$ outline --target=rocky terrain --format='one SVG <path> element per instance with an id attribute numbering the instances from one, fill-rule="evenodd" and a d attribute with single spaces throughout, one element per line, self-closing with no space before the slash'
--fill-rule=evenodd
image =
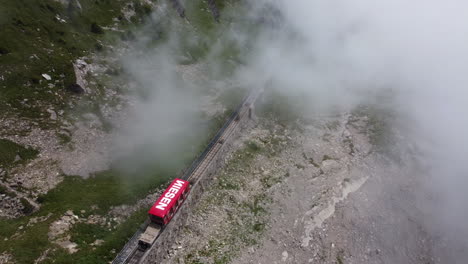
<path id="1" fill-rule="evenodd" d="M 323 117 L 309 120 L 295 127 L 282 126 L 270 119 L 264 119 L 238 142 L 238 150 L 230 157 L 227 165 L 217 177 L 212 186 L 202 197 L 196 209 L 197 213 L 189 218 L 183 235 L 175 242 L 164 263 L 398 263 L 445 263 L 433 254 L 434 237 L 426 230 L 424 214 L 417 205 L 418 198 L 411 192 L 422 188 L 422 183 L 414 176 L 421 168 L 417 158 L 409 154 L 404 158 L 405 162 L 396 161 L 381 153 L 372 142 L 376 125 L 368 115 L 345 114 L 334 117 Z"/>

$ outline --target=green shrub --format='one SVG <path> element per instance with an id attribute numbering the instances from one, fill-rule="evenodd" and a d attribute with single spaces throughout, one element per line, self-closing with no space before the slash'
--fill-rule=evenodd
<path id="1" fill-rule="evenodd" d="M 23 206 L 22 212 L 26 215 L 28 215 L 34 212 L 35 208 L 34 206 L 29 203 L 29 201 L 24 198 L 20 198 L 20 201 Z"/>
<path id="2" fill-rule="evenodd" d="M 30 147 L 25 147 L 6 139 L 0 139 L 0 167 L 10 167 L 15 163 L 15 159 L 19 156 L 21 160 L 16 162 L 24 162 L 33 159 L 38 155 L 39 151 L 36 150 Z"/>
<path id="3" fill-rule="evenodd" d="M 103 34 L 104 32 L 101 26 L 100 26 L 95 22 L 94 21 L 91 25 L 91 32 L 97 34 Z"/>

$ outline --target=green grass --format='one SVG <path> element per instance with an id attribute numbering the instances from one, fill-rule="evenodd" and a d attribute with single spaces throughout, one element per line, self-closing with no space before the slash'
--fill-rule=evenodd
<path id="1" fill-rule="evenodd" d="M 7 242 L 11 249 L 16 249 L 15 259 L 17 263 L 31 263 L 47 248 L 52 248 L 48 255 L 47 259 L 40 263 L 61 263 L 65 264 L 72 263 L 105 263 L 112 260 L 115 255 L 114 251 L 118 251 L 125 243 L 130 236 L 135 232 L 139 225 L 146 217 L 147 209 L 138 212 L 130 217 L 121 225 L 117 229 L 110 231 L 94 225 L 78 224 L 72 228 L 72 240 L 78 242 L 79 247 L 79 251 L 71 255 L 65 250 L 51 244 L 48 240 L 47 234 L 48 226 L 52 223 L 52 219 L 35 225 L 33 229 L 27 231 L 27 236 L 16 240 L 11 239 Z M 99 237 L 105 241 L 103 244 L 93 250 L 88 244 L 93 242 Z"/>
<path id="2" fill-rule="evenodd" d="M 3 194 L 7 195 L 11 197 L 15 197 L 17 196 L 16 193 L 10 191 L 5 187 L 2 185 L 0 185 L 0 195 Z"/>
<path id="3" fill-rule="evenodd" d="M 122 18 L 121 9 L 128 1 L 96 0 L 79 0 L 83 10 L 67 7 L 54 0 L 20 0 L 16 1 L 0 0 L 0 5 L 2 12 L 0 19 L 0 72 L 3 77 L 0 81 L 0 113 L 13 112 L 23 117 L 39 119 L 47 116 L 46 107 L 52 106 L 58 109 L 65 107 L 67 102 L 71 99 L 71 94 L 66 91 L 66 87 L 75 82 L 75 78 L 72 63 L 76 58 L 95 52 L 96 47 L 100 45 L 100 41 L 107 40 L 111 34 L 96 34 L 91 31 L 96 32 L 104 26 L 113 24 L 112 18 Z M 46 80 L 40 75 L 47 72 L 52 78 L 51 82 Z M 136 12 L 148 13 L 147 6 L 141 7 Z M 58 18 L 63 19 L 67 22 L 61 22 Z"/>
<path id="4" fill-rule="evenodd" d="M 388 109 L 383 106 L 377 105 L 368 105 L 366 106 L 360 106 L 355 109 L 352 114 L 357 117 L 367 117 L 365 132 L 369 135 L 370 141 L 373 146 L 373 150 L 380 153 L 385 154 L 394 159 L 397 160 L 399 159 L 399 153 L 394 147 L 398 145 L 394 133 L 392 124 L 396 119 L 396 115 L 394 111 Z"/>
<path id="5" fill-rule="evenodd" d="M 24 198 L 20 198 L 20 201 L 23 207 L 22 211 L 25 215 L 29 215 L 30 214 L 34 211 L 35 207 L 29 203 L 29 201 Z"/>
<path id="6" fill-rule="evenodd" d="M 109 231 L 105 228 L 96 225 L 82 224 L 75 225 L 71 231 L 72 233 L 72 241 L 76 241 L 79 246 L 79 251 L 73 255 L 73 263 L 104 263 L 112 260 L 115 256 L 114 250 L 118 252 L 123 246 L 128 238 L 132 235 L 147 216 L 147 209 L 145 208 L 134 214 L 115 230 Z M 65 264 L 70 263 L 71 257 L 68 253 L 63 250 L 59 250 L 51 255 L 51 259 L 43 263 L 61 263 Z M 105 240 L 103 244 L 93 250 L 89 244 L 95 241 L 97 239 Z"/>
<path id="7" fill-rule="evenodd" d="M 105 213 L 111 206 L 121 204 L 125 202 L 131 202 L 137 199 L 138 195 L 141 191 L 132 192 L 137 188 L 119 177 L 117 173 L 112 171 L 107 171 L 98 174 L 88 179 L 84 179 L 78 176 L 66 176 L 63 182 L 57 187 L 38 199 L 42 205 L 41 211 L 45 212 L 62 213 L 69 209 L 77 212 L 81 210 L 90 210 L 90 205 L 97 205 L 99 209 L 98 213 Z"/>
<path id="8" fill-rule="evenodd" d="M 344 259 L 345 259 L 344 253 L 345 255 L 344 249 L 340 249 L 340 251 L 339 249 L 336 256 L 336 260 L 337 264 L 343 264 L 345 263 Z"/>
<path id="9" fill-rule="evenodd" d="M 265 89 L 264 95 L 264 103 L 257 105 L 257 114 L 262 118 L 269 118 L 273 117 L 280 124 L 286 126 L 295 126 L 296 121 L 304 119 L 304 110 L 308 103 L 305 98 L 308 97 L 293 96 L 285 94 L 273 89 Z"/>
<path id="10" fill-rule="evenodd" d="M 38 154 L 40 152 L 30 147 L 25 147 L 9 140 L 5 139 L 0 139 L 0 167 L 10 167 L 14 165 L 16 157 L 18 156 L 22 159 L 15 163 L 23 163 L 29 160 L 34 159 Z"/>
<path id="11" fill-rule="evenodd" d="M 217 100 L 219 102 L 228 109 L 230 109 L 235 110 L 235 109 L 242 100 L 248 93 L 248 89 L 247 88 L 239 87 L 232 87 L 222 91 Z"/>
<path id="12" fill-rule="evenodd" d="M 258 152 L 262 149 L 261 148 L 256 142 L 252 141 L 248 141 L 246 144 L 248 150 L 254 153 L 257 152 Z"/>
<path id="13" fill-rule="evenodd" d="M 57 133 L 56 135 L 59 140 L 60 144 L 64 145 L 71 142 L 72 138 L 68 134 L 64 133 Z"/>
<path id="14" fill-rule="evenodd" d="M 95 214 L 106 215 L 111 206 L 123 204 L 131 204 L 146 194 L 150 188 L 154 188 L 166 182 L 169 177 L 175 174 L 161 175 L 151 174 L 154 178 L 151 182 L 148 178 L 138 180 L 125 178 L 112 171 L 106 171 L 87 179 L 75 176 L 66 176 L 63 182 L 57 187 L 38 199 L 41 203 L 41 209 L 32 215 L 13 220 L 0 220 L 0 237 L 10 237 L 17 231 L 19 226 L 23 225 L 22 235 L 7 241 L 0 240 L 0 251 L 8 251 L 12 253 L 17 263 L 32 263 L 46 249 L 52 246 L 48 239 L 47 233 L 50 224 L 59 218 L 69 209 L 78 214 L 82 209 Z M 147 207 L 141 212 L 135 214 L 115 230 L 110 231 L 95 225 L 77 224 L 71 231 L 73 241 L 78 243 L 83 252 L 74 254 L 73 259 L 80 263 L 99 263 L 98 259 L 111 259 L 114 255 L 109 251 L 113 248 L 117 250 L 123 246 L 126 240 L 138 227 L 145 219 Z M 45 216 L 51 212 L 52 216 L 46 221 L 29 227 L 24 227 L 31 217 Z M 69 263 L 71 256 L 65 252 L 59 251 L 51 258 L 56 259 L 56 263 Z M 95 240 L 94 236 L 106 240 L 105 244 L 99 247 L 93 252 L 87 244 Z M 93 211 L 90 206 L 97 205 L 98 209 Z M 97 262 L 85 262 L 91 259 Z"/>
<path id="15" fill-rule="evenodd" d="M 95 240 L 104 238 L 108 232 L 107 228 L 100 225 L 83 223 L 79 223 L 74 225 L 70 231 L 72 234 L 71 240 L 78 244 L 80 248 L 90 247 L 89 244 L 93 243 Z"/>
<path id="16" fill-rule="evenodd" d="M 255 195 L 252 200 L 252 201 L 243 202 L 242 205 L 243 206 L 247 208 L 256 216 L 262 213 L 266 213 L 267 212 L 262 205 L 266 199 L 266 195 L 264 194 L 258 194 L 260 195 Z"/>
<path id="17" fill-rule="evenodd" d="M 19 239 L 10 239 L 8 242 L 8 246 L 11 248 L 15 248 L 14 256 L 17 263 L 33 263 L 33 260 L 36 259 L 49 244 L 47 234 L 49 226 L 47 225 L 51 222 L 46 221 L 46 222 L 41 223 L 34 226 L 34 231 L 29 232 Z"/>
<path id="18" fill-rule="evenodd" d="M 245 34 L 251 36 L 247 42 L 253 42 L 256 36 L 254 31 L 259 25 L 252 24 L 238 14 L 244 14 L 245 6 L 239 1 L 234 0 L 220 1 L 216 1 L 221 15 L 219 23 L 215 21 L 209 8 L 206 0 L 186 1 L 186 12 L 187 18 L 190 22 L 190 26 L 184 25 L 176 29 L 179 40 L 176 50 L 189 56 L 179 61 L 182 64 L 188 64 L 202 62 L 213 66 L 210 78 L 225 78 L 233 74 L 236 67 L 244 60 L 243 58 L 247 52 L 249 45 L 238 41 L 238 39 L 232 38 L 232 32 L 240 30 L 239 34 Z"/>

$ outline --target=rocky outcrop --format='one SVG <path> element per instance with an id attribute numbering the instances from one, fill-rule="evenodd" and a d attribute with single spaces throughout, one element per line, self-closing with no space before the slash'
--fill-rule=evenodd
<path id="1" fill-rule="evenodd" d="M 177 12 L 178 13 L 180 17 L 185 18 L 185 10 L 184 8 L 179 1 L 180 0 L 171 0 L 173 7 Z"/>
<path id="2" fill-rule="evenodd" d="M 61 247 L 68 250 L 69 254 L 78 251 L 77 244 L 70 241 L 71 237 L 68 233 L 70 229 L 80 218 L 70 210 L 58 220 L 52 223 L 50 227 L 48 235 L 50 240 Z"/>
<path id="3" fill-rule="evenodd" d="M 86 91 L 87 83 L 86 79 L 85 79 L 87 74 L 91 71 L 90 65 L 87 64 L 84 59 L 77 59 L 73 64 L 73 66 L 76 78 L 76 83 L 68 86 L 67 89 L 75 93 L 80 94 Z"/>
<path id="4" fill-rule="evenodd" d="M 220 14 L 220 12 L 216 5 L 215 0 L 208 0 L 208 5 L 211 12 L 215 21 L 218 22 L 219 22 Z"/>
<path id="5" fill-rule="evenodd" d="M 81 94 L 85 92 L 85 89 L 84 91 L 83 87 L 76 83 L 74 83 L 69 85 L 65 88 L 69 91 L 75 94 Z"/>
<path id="6" fill-rule="evenodd" d="M 11 218 L 16 218 L 22 216 L 31 214 L 39 208 L 39 205 L 34 201 L 28 197 L 14 189 L 19 187 L 23 185 L 23 181 L 16 181 L 9 184 L 0 184 L 0 217 Z"/>

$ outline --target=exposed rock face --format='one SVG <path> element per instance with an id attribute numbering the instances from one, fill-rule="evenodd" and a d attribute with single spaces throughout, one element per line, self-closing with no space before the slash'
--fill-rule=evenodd
<path id="1" fill-rule="evenodd" d="M 54 121 L 57 120 L 57 113 L 52 109 L 47 109 L 47 111 L 50 115 L 50 119 Z"/>
<path id="2" fill-rule="evenodd" d="M 18 197 L 12 197 L 6 194 L 0 194 L 0 217 L 10 218 L 14 218 L 18 217 L 22 215 L 21 210 L 23 207 Z"/>
<path id="3" fill-rule="evenodd" d="M 216 5 L 215 0 L 208 0 L 208 5 L 211 12 L 216 22 L 219 22 L 220 14 L 219 10 Z"/>
<path id="4" fill-rule="evenodd" d="M 321 162 L 323 163 L 322 164 L 321 166 L 323 173 L 329 174 L 327 173 L 335 172 L 341 168 L 340 164 L 335 160 L 325 160 Z"/>
<path id="5" fill-rule="evenodd" d="M 92 70 L 90 65 L 83 60 L 85 59 L 77 59 L 73 65 L 74 70 L 76 78 L 76 83 L 69 86 L 68 89 L 73 92 L 76 93 L 82 93 L 87 90 L 87 86 L 86 75 Z"/>
<path id="6" fill-rule="evenodd" d="M 71 235 L 67 234 L 70 229 L 80 218 L 70 210 L 58 220 L 52 223 L 50 227 L 48 235 L 49 239 L 61 247 L 68 250 L 70 254 L 78 251 L 77 244 L 70 241 Z"/>
<path id="7" fill-rule="evenodd" d="M 183 6 L 182 5 L 179 0 L 171 0 L 173 7 L 177 12 L 178 13 L 180 17 L 185 18 L 185 10 Z"/>
<path id="8" fill-rule="evenodd" d="M 17 190 L 18 187 L 23 187 L 23 182 L 18 180 L 19 181 L 10 182 L 10 184 L 0 183 L 0 217 L 11 218 L 16 218 L 24 215 L 28 215 L 32 213 L 39 208 L 39 205 L 33 200 Z"/>
<path id="9" fill-rule="evenodd" d="M 3 264 L 12 263 L 13 259 L 12 255 L 10 254 L 5 253 L 1 253 L 0 256 L 0 264 Z"/>
<path id="10" fill-rule="evenodd" d="M 73 93 L 77 94 L 81 94 L 85 92 L 85 91 L 79 84 L 73 83 L 75 84 L 71 84 L 67 86 L 67 90 Z"/>

